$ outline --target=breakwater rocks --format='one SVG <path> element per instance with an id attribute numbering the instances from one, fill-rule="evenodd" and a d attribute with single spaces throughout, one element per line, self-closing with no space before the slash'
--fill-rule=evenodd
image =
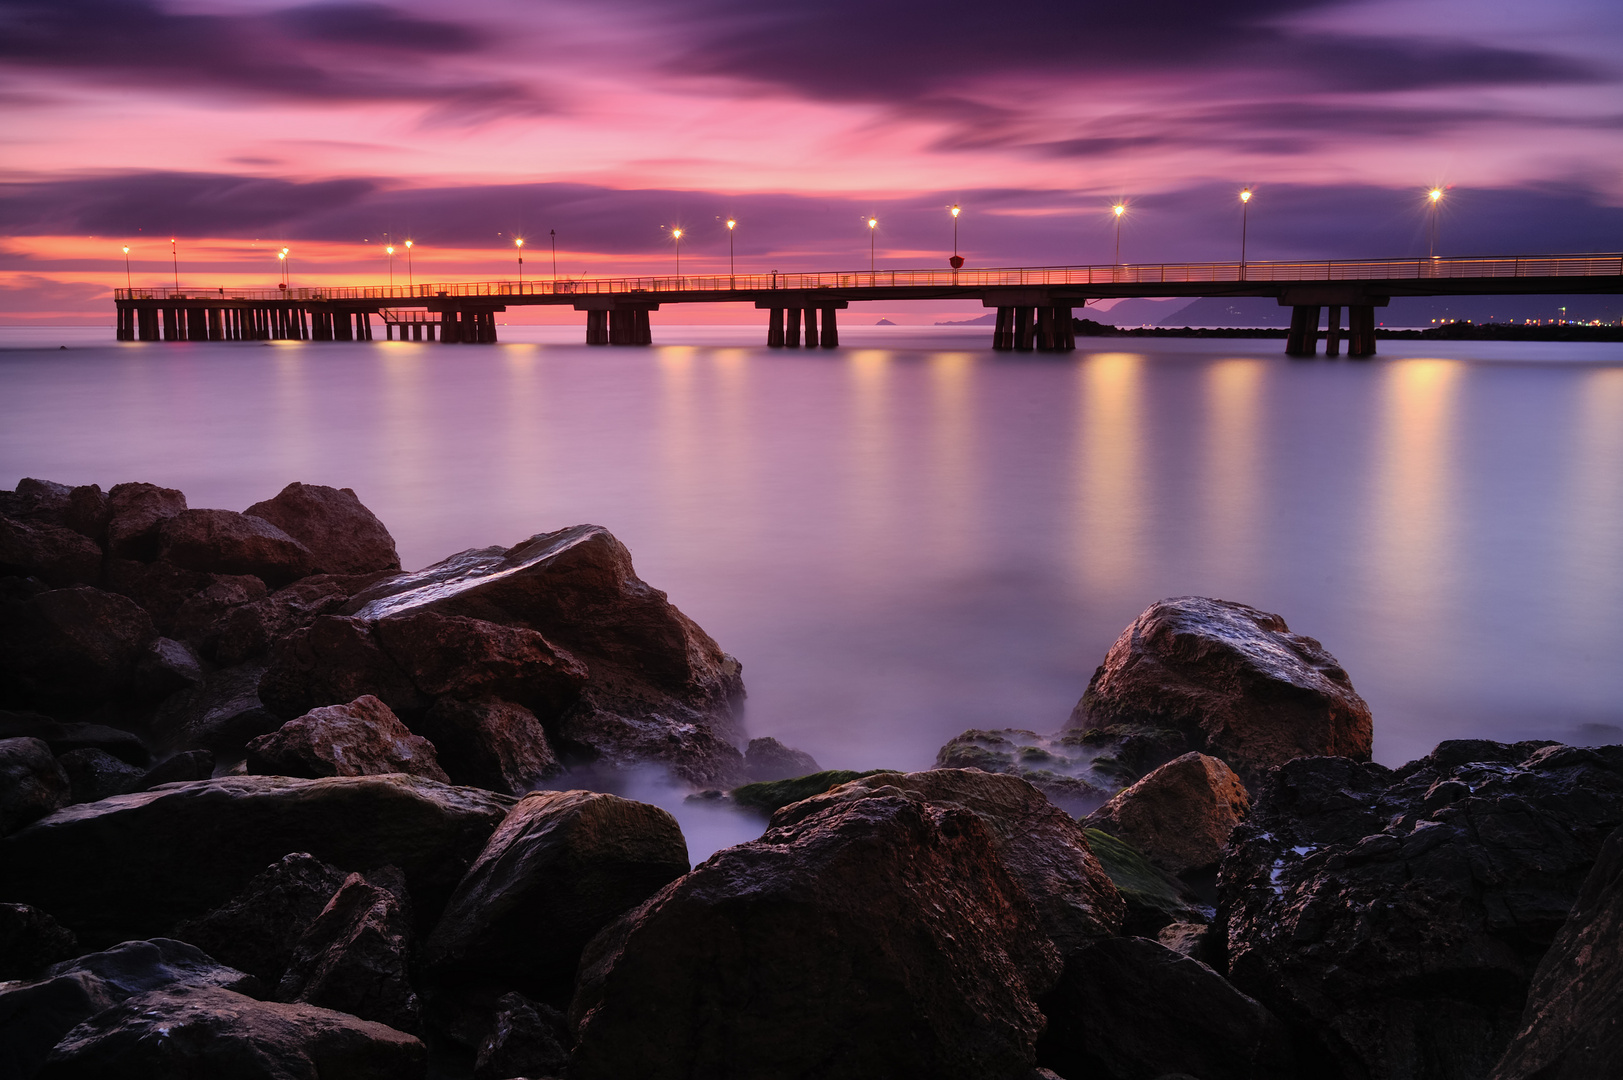
<path id="1" fill-rule="evenodd" d="M 1197 597 L 1152 604 L 1111 649 L 1064 732 L 970 731 L 945 748 L 928 772 L 820 772 L 808 756 L 764 739 L 740 753 L 738 664 L 633 573 L 624 547 L 589 525 L 402 573 L 387 534 L 351 493 L 294 484 L 261 513 L 189 512 L 178 492 L 127 484 L 106 493 L 30 482 L 0 496 L 0 693 L 0 1075 L 463 1078 L 928 1077 L 1089 1080 L 1540 1080 L 1622 1073 L 1623 748 L 1457 740 L 1395 771 L 1369 761 L 1371 715 L 1330 653 L 1264 611 Z M 764 834 L 692 866 L 679 824 L 662 809 L 600 792 L 556 790 L 577 762 L 657 763 L 764 823 Z"/>

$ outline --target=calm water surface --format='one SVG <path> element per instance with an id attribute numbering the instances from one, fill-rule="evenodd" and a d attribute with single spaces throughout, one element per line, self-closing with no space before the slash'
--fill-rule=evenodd
<path id="1" fill-rule="evenodd" d="M 190 505 L 241 510 L 293 480 L 352 487 L 393 531 L 407 567 L 582 521 L 606 525 L 632 549 L 638 570 L 744 662 L 749 728 L 811 751 L 825 767 L 926 767 L 943 741 L 971 726 L 1059 730 L 1113 638 L 1151 600 L 1189 592 L 1239 600 L 1282 614 L 1294 630 L 1318 637 L 1342 662 L 1375 713 L 1375 758 L 1396 765 L 1453 736 L 1623 742 L 1623 348 L 1615 345 L 1387 344 L 1375 362 L 1286 361 L 1276 341 L 1098 341 L 1063 359 L 991 353 L 984 330 L 842 327 L 845 349 L 796 353 L 759 348 L 759 328 L 655 327 L 662 345 L 642 350 L 577 346 L 578 328 L 502 328 L 511 341 L 486 348 L 412 344 L 112 344 L 105 329 L 0 332 L 0 486 L 29 475 L 75 484 L 145 480 L 185 490 Z"/>

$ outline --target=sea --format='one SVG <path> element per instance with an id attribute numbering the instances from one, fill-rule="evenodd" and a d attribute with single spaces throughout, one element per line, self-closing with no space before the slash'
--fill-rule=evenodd
<path id="1" fill-rule="evenodd" d="M 1393 767 L 1450 738 L 1551 739 L 1582 745 L 1623 742 L 1623 344 L 1381 342 L 1378 358 L 1287 360 L 1279 340 L 1084 339 L 1073 354 L 993 353 L 986 327 L 841 326 L 841 349 L 766 349 L 762 326 L 654 326 L 654 347 L 585 347 L 580 327 L 501 326 L 502 343 L 114 343 L 110 328 L 0 328 L 0 488 L 29 475 L 71 484 L 147 481 L 184 490 L 190 506 L 241 510 L 294 480 L 350 488 L 390 527 L 407 568 L 585 521 L 605 526 L 630 547 L 640 577 L 661 590 L 743 663 L 749 732 L 809 751 L 824 768 L 927 768 L 945 741 L 971 727 L 1058 732 L 1114 639 L 1153 600 L 1191 594 L 1241 601 L 1276 613 L 1336 655 L 1374 712 L 1374 758 Z M 664 776 L 603 781 L 678 813 L 695 859 L 759 832 L 759 821 L 693 802 Z"/>

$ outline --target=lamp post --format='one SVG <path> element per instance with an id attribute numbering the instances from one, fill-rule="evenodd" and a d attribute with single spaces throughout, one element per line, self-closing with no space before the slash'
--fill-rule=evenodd
<path id="1" fill-rule="evenodd" d="M 737 223 L 735 219 L 730 218 L 726 221 L 726 225 L 729 235 L 729 273 L 730 287 L 734 285 L 735 270 L 734 261 L 734 233 Z"/>
<path id="2" fill-rule="evenodd" d="M 279 283 L 279 288 L 285 291 L 288 289 L 287 260 L 289 249 L 285 247 L 277 253 L 279 264 L 279 269 L 282 279 Z"/>
<path id="3" fill-rule="evenodd" d="M 1115 220 L 1115 257 L 1114 264 L 1119 267 L 1120 263 L 1120 230 L 1121 220 L 1125 210 L 1125 203 L 1118 202 L 1111 207 Z"/>
<path id="4" fill-rule="evenodd" d="M 961 212 L 961 207 L 955 204 L 950 208 L 953 221 L 953 254 L 949 261 L 955 271 L 962 267 L 964 261 L 958 252 L 958 219 Z"/>
<path id="5" fill-rule="evenodd" d="M 1248 218 L 1248 206 L 1253 193 L 1248 187 L 1241 190 L 1240 197 L 1242 204 L 1242 246 L 1239 278 L 1244 281 L 1246 277 L 1246 249 Z"/>
<path id="6" fill-rule="evenodd" d="M 124 245 L 122 248 L 126 265 L 126 281 L 127 293 L 132 291 L 130 272 L 130 268 L 129 255 L 130 249 L 128 245 Z"/>
<path id="7" fill-rule="evenodd" d="M 1438 209 L 1445 191 L 1440 187 L 1434 187 L 1427 194 L 1430 212 L 1429 243 L 1428 257 L 1436 259 L 1435 251 L 1437 238 L 1438 218 Z"/>
<path id="8" fill-rule="evenodd" d="M 523 265 L 522 250 L 524 242 L 522 238 L 515 238 L 514 242 L 517 250 L 518 274 L 518 282 L 520 294 L 523 290 Z"/>
<path id="9" fill-rule="evenodd" d="M 179 294 L 178 277 L 178 256 L 176 248 L 176 241 L 173 237 L 171 241 L 172 255 L 172 264 L 174 275 L 174 293 Z"/>
<path id="10" fill-rule="evenodd" d="M 874 238 L 877 222 L 876 218 L 870 216 L 867 220 L 867 224 L 870 230 L 870 285 L 873 284 L 874 273 L 875 269 Z"/>
<path id="11" fill-rule="evenodd" d="M 414 277 L 412 261 L 412 251 L 414 243 L 411 239 L 407 239 L 404 243 L 406 249 L 408 260 L 408 291 L 414 291 Z"/>
<path id="12" fill-rule="evenodd" d="M 386 245 L 385 250 L 388 257 L 389 279 L 389 284 L 392 294 L 393 282 L 393 256 L 396 249 L 391 245 Z"/>
<path id="13" fill-rule="evenodd" d="M 680 242 L 683 235 L 683 230 L 679 228 L 673 228 L 672 235 L 675 246 L 675 262 L 676 274 L 678 281 L 678 286 L 680 287 L 681 272 L 680 267 Z"/>
<path id="14" fill-rule="evenodd" d="M 555 283 L 557 277 L 556 254 L 556 234 L 555 229 L 549 229 L 549 236 L 551 244 L 552 268 L 552 278 Z"/>

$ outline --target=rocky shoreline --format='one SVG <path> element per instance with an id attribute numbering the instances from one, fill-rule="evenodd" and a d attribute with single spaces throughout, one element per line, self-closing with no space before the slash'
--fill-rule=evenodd
<path id="1" fill-rule="evenodd" d="M 743 732 L 741 665 L 635 573 L 627 549 L 600 526 L 575 526 L 404 572 L 386 528 L 347 490 L 296 484 L 243 512 L 189 509 L 181 492 L 145 484 L 74 488 L 27 479 L 0 499 L 0 1076 L 26 1077 L 848 1077 L 1547 1080 L 1623 1072 L 1618 924 L 1623 912 L 1623 748 L 1456 740 L 1395 771 L 1370 761 L 1374 719 L 1333 655 L 1275 615 L 1230 602 L 1188 596 L 1153 603 L 1112 646 L 1061 731 L 965 731 L 923 772 L 822 772 L 807 754 Z M 765 818 L 765 833 L 692 866 L 679 825 L 664 809 L 570 785 L 571 776 L 654 765 L 707 801 Z"/>

